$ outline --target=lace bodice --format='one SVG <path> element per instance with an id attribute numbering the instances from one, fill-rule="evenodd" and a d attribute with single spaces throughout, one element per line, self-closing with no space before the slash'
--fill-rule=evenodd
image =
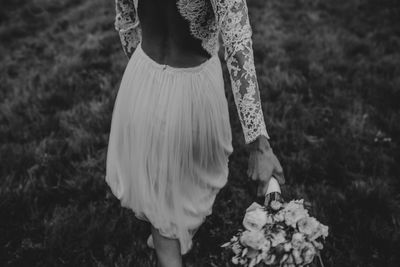
<path id="1" fill-rule="evenodd" d="M 225 51 L 225 58 L 230 76 L 233 93 L 246 144 L 248 144 L 255 140 L 258 136 L 262 135 L 269 138 L 265 125 L 256 73 L 254 63 L 254 59 L 252 47 L 252 31 L 249 20 L 247 5 L 245 0 L 177 0 L 177 6 L 180 14 L 189 22 L 191 33 L 194 37 L 200 39 L 203 47 L 211 56 L 218 52 L 219 46 L 218 38 L 221 34 Z M 141 31 L 139 19 L 137 13 L 137 8 L 138 0 L 115 0 L 116 8 L 115 28 L 119 33 L 124 51 L 129 58 L 137 45 L 141 39 Z"/>

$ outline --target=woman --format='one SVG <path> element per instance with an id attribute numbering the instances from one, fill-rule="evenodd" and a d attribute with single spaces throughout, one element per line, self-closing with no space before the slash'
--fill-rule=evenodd
<path id="1" fill-rule="evenodd" d="M 280 182 L 284 182 L 281 166 L 270 148 L 262 111 L 253 58 L 251 32 L 245 0 L 116 0 L 116 14 L 115 26 L 120 35 L 124 51 L 130 59 L 124 73 L 114 107 L 107 158 L 106 180 L 114 195 L 121 200 L 121 205 L 132 210 L 138 218 L 152 224 L 152 233 L 147 243 L 155 247 L 159 266 L 182 266 L 181 256 L 191 249 L 193 236 L 211 211 L 217 193 L 227 183 L 228 169 L 228 157 L 233 152 L 227 102 L 225 97 L 221 64 L 217 54 L 219 47 L 219 36 L 221 36 L 225 50 L 225 57 L 230 75 L 234 96 L 246 143 L 252 148 L 249 160 L 248 176 L 261 181 L 260 194 L 266 191 L 265 186 L 273 174 Z"/>

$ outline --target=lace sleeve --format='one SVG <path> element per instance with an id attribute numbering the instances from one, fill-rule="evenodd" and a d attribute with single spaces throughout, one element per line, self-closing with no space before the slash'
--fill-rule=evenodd
<path id="1" fill-rule="evenodd" d="M 115 18 L 115 29 L 118 31 L 123 49 L 129 59 L 137 45 L 140 41 L 141 32 L 140 31 L 139 21 L 137 15 L 134 3 L 135 0 L 115 0 L 116 17 Z"/>
<path id="2" fill-rule="evenodd" d="M 231 82 L 234 98 L 245 139 L 245 143 L 248 144 L 255 140 L 258 136 L 263 135 L 269 139 L 264 120 L 254 62 L 252 46 L 252 31 L 249 20 L 247 5 L 245 0 L 233 0 L 228 4 L 226 13 L 221 23 L 221 34 L 225 49 L 225 58 L 230 75 Z"/>

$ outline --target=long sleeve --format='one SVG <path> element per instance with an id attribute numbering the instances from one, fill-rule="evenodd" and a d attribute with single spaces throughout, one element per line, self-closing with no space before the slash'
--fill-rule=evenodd
<path id="1" fill-rule="evenodd" d="M 225 49 L 225 58 L 230 76 L 232 89 L 246 144 L 248 144 L 255 140 L 258 136 L 263 135 L 269 139 L 265 124 L 263 115 L 259 89 L 257 79 L 254 63 L 254 59 L 252 47 L 252 31 L 249 20 L 247 5 L 245 0 L 233 0 L 229 1 L 224 1 L 230 3 L 226 6 L 227 10 L 221 24 L 221 34 Z"/>
<path id="2" fill-rule="evenodd" d="M 114 25 L 119 34 L 121 42 L 124 52 L 128 58 L 130 58 L 134 50 L 140 41 L 141 35 L 141 29 L 139 24 L 139 20 L 137 16 L 135 5 L 134 1 L 138 0 L 115 0 L 115 6 L 116 12 L 115 21 Z"/>

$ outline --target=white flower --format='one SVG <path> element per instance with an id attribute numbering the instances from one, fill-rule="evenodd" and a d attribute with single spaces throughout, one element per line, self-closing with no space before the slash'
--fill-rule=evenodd
<path id="1" fill-rule="evenodd" d="M 262 248 L 261 247 L 262 253 L 266 254 L 264 253 L 266 253 L 270 250 L 271 246 L 271 241 L 267 239 L 267 240 Z"/>
<path id="2" fill-rule="evenodd" d="M 304 235 L 301 233 L 297 233 L 299 232 L 292 234 L 292 238 L 291 242 L 293 247 L 296 248 L 301 248 L 303 246 L 304 240 Z"/>
<path id="3" fill-rule="evenodd" d="M 302 204 L 299 204 L 290 202 L 286 208 L 285 209 L 285 215 L 284 213 L 285 222 L 286 224 L 295 228 L 298 221 L 303 218 L 306 217 L 308 217 L 308 212 L 304 207 Z"/>
<path id="4" fill-rule="evenodd" d="M 246 211 L 246 213 L 243 222 L 243 226 L 248 230 L 257 230 L 255 231 L 261 230 L 263 226 L 267 223 L 268 220 L 266 211 L 259 204 L 254 202 Z"/>
<path id="5" fill-rule="evenodd" d="M 314 247 L 311 243 L 306 242 L 302 251 L 302 255 L 304 260 L 304 264 L 306 265 L 311 263 L 313 260 L 316 253 L 316 251 Z"/>
<path id="6" fill-rule="evenodd" d="M 321 236 L 325 237 L 324 238 L 328 236 L 328 227 L 320 223 L 314 218 L 310 217 L 310 218 L 300 220 L 298 223 L 299 231 L 302 232 L 307 235 L 309 240 L 314 240 Z"/>
<path id="7" fill-rule="evenodd" d="M 297 223 L 299 231 L 304 234 L 308 236 L 316 232 L 318 232 L 319 223 L 315 218 L 311 217 L 306 217 L 301 219 L 297 222 Z"/>
<path id="8" fill-rule="evenodd" d="M 271 244 L 272 247 L 275 247 L 280 244 L 285 242 L 286 241 L 285 237 L 286 235 L 285 231 L 281 230 L 275 233 L 272 233 L 272 237 Z"/>
<path id="9" fill-rule="evenodd" d="M 244 246 L 252 248 L 256 250 L 262 249 L 262 247 L 266 245 L 268 241 L 266 240 L 264 235 L 262 232 L 258 231 L 251 231 L 247 230 L 243 232 L 240 238 L 240 241 Z"/>
<path id="10" fill-rule="evenodd" d="M 286 252 L 289 252 L 291 250 L 292 246 L 293 245 L 289 242 L 288 242 L 286 243 L 285 243 L 283 247 Z"/>
<path id="11" fill-rule="evenodd" d="M 276 222 L 280 222 L 284 221 L 285 217 L 284 216 L 284 212 L 281 211 L 277 213 L 273 216 L 273 218 Z"/>
<path id="12" fill-rule="evenodd" d="M 299 265 L 303 262 L 303 260 L 301 256 L 301 252 L 297 249 L 293 249 L 292 252 L 293 258 L 296 264 Z"/>
<path id="13" fill-rule="evenodd" d="M 328 236 L 329 232 L 329 227 L 320 223 L 321 231 L 321 235 L 325 238 Z"/>
<path id="14" fill-rule="evenodd" d="M 239 263 L 239 259 L 237 257 L 233 257 L 232 259 L 232 263 L 236 265 Z"/>
<path id="15" fill-rule="evenodd" d="M 270 207 L 274 210 L 278 210 L 282 207 L 282 203 L 279 201 L 273 200 L 272 202 L 271 200 Z"/>

